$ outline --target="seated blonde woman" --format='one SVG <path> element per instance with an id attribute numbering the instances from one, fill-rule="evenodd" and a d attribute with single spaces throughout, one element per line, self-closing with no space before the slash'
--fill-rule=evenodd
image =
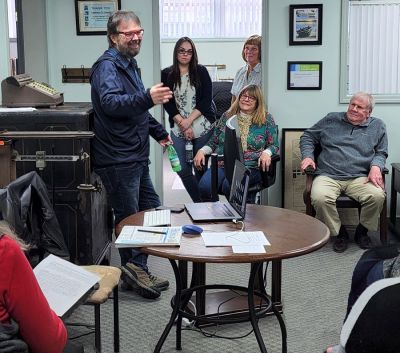
<path id="1" fill-rule="evenodd" d="M 205 156 L 214 153 L 223 154 L 225 137 L 225 128 L 226 122 L 231 116 L 236 116 L 240 132 L 241 143 L 244 155 L 244 162 L 250 171 L 250 176 L 249 187 L 257 184 L 262 180 L 260 169 L 264 171 L 268 169 L 271 163 L 271 156 L 279 152 L 278 136 L 276 124 L 271 114 L 266 109 L 262 91 L 257 85 L 248 85 L 242 89 L 240 93 L 228 111 L 223 114 L 218 123 L 209 141 L 197 153 L 194 159 L 194 164 L 196 168 L 200 169 L 204 167 L 205 163 Z M 209 168 L 202 177 L 199 183 L 200 195 L 203 202 L 211 200 L 211 171 Z M 221 161 L 218 166 L 218 192 L 223 194 L 229 198 L 230 187 L 229 183 L 225 177 L 223 162 Z M 256 193 L 252 193 L 248 195 L 248 203 L 255 203 Z"/>

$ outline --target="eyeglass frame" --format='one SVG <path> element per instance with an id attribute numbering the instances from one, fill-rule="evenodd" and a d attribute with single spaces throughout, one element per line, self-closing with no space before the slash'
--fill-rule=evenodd
<path id="1" fill-rule="evenodd" d="M 184 55 L 192 56 L 193 54 L 193 50 L 191 49 L 186 50 L 182 48 L 180 48 L 177 50 L 177 54 Z"/>
<path id="2" fill-rule="evenodd" d="M 257 102 L 257 98 L 253 96 L 251 96 L 245 93 L 241 94 L 243 95 L 240 95 L 239 99 L 248 100 L 250 102 Z"/>
<path id="3" fill-rule="evenodd" d="M 142 27 L 140 30 L 132 31 L 123 32 L 125 31 L 117 31 L 117 34 L 121 34 L 125 36 L 123 37 L 130 39 L 130 40 L 134 38 L 135 34 L 138 38 L 142 38 L 144 34 L 144 30 Z"/>

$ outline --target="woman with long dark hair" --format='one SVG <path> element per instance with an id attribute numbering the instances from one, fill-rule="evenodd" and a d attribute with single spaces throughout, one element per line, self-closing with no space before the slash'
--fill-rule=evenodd
<path id="1" fill-rule="evenodd" d="M 161 81 L 174 92 L 173 98 L 163 105 L 168 114 L 171 128 L 171 137 L 180 160 L 182 170 L 178 173 L 187 191 L 194 202 L 201 202 L 198 185 L 198 181 L 201 177 L 204 171 L 196 170 L 193 176 L 193 165 L 191 161 L 186 159 L 186 155 L 185 146 L 188 141 L 192 142 L 194 155 L 208 140 L 212 133 L 212 124 L 215 120 L 215 110 L 212 98 L 212 81 L 206 68 L 198 63 L 198 58 L 196 48 L 192 40 L 187 37 L 182 37 L 176 42 L 173 53 L 173 65 L 162 70 Z"/>

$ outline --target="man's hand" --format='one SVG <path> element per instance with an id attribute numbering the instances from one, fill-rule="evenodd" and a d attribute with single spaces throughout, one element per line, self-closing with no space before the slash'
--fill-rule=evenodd
<path id="1" fill-rule="evenodd" d="M 150 93 L 151 97 L 154 104 L 161 104 L 166 103 L 172 98 L 173 94 L 169 87 L 165 86 L 164 87 L 162 83 L 159 83 L 150 88 Z"/>
<path id="2" fill-rule="evenodd" d="M 260 156 L 258 160 L 258 167 L 262 166 L 261 167 L 262 171 L 264 172 L 269 170 L 269 166 L 271 165 L 271 157 L 267 152 L 263 151 Z"/>
<path id="3" fill-rule="evenodd" d="M 380 168 L 377 166 L 372 166 L 368 175 L 368 178 L 366 182 L 364 183 L 366 183 L 370 182 L 377 187 L 380 188 L 384 189 L 384 184 L 382 174 Z"/>
<path id="4" fill-rule="evenodd" d="M 173 144 L 173 142 L 170 136 L 169 135 L 164 139 L 157 142 L 163 147 L 165 147 L 169 144 Z"/>
<path id="5" fill-rule="evenodd" d="M 313 159 L 306 157 L 301 162 L 300 167 L 302 172 L 304 172 L 307 167 L 311 166 L 314 171 L 316 169 L 316 165 Z"/>
<path id="6" fill-rule="evenodd" d="M 203 151 L 199 149 L 195 156 L 193 160 L 194 165 L 198 170 L 202 170 L 202 169 L 205 164 L 205 155 Z"/>

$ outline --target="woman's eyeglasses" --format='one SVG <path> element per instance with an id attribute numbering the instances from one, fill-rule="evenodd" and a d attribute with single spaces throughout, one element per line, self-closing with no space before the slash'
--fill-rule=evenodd
<path id="1" fill-rule="evenodd" d="M 119 34 L 123 35 L 127 38 L 131 40 L 132 39 L 136 36 L 139 38 L 141 38 L 142 37 L 144 33 L 144 29 L 140 29 L 140 30 L 125 32 L 116 32 Z"/>
<path id="2" fill-rule="evenodd" d="M 258 51 L 258 47 L 245 47 L 244 50 L 248 52 L 254 53 L 254 52 Z"/>
<path id="3" fill-rule="evenodd" d="M 257 99 L 254 97 L 246 94 L 242 94 L 240 97 L 240 99 L 245 101 L 248 100 L 250 102 L 256 102 Z"/>
<path id="4" fill-rule="evenodd" d="M 181 48 L 177 50 L 178 54 L 183 55 L 189 55 L 189 56 L 193 55 L 193 50 L 190 49 L 186 50 L 182 48 Z"/>

